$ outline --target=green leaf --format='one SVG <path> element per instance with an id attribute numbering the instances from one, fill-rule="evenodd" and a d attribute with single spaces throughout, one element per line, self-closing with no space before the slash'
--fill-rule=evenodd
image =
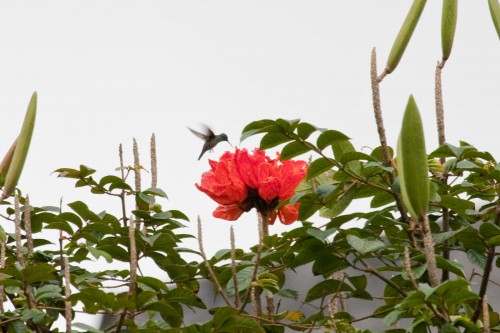
<path id="1" fill-rule="evenodd" d="M 315 160 L 309 165 L 309 166 L 307 170 L 307 178 L 308 180 L 317 176 L 324 173 L 325 172 L 331 170 L 333 166 L 333 164 L 329 159 L 325 158 L 319 158 Z"/>
<path id="2" fill-rule="evenodd" d="M 344 259 L 333 254 L 325 254 L 327 255 L 316 256 L 312 269 L 314 275 L 330 275 L 334 273 L 342 270 L 350 266 Z"/>
<path id="3" fill-rule="evenodd" d="M 281 133 L 277 132 L 271 132 L 264 135 L 264 136 L 261 140 L 260 145 L 260 149 L 263 150 L 267 149 L 272 148 L 281 144 L 291 141 L 292 139 L 285 135 Z"/>
<path id="4" fill-rule="evenodd" d="M 137 282 L 140 283 L 144 284 L 158 291 L 163 290 L 163 291 L 167 291 L 169 290 L 165 283 L 158 279 L 153 277 L 147 276 L 137 276 Z"/>
<path id="5" fill-rule="evenodd" d="M 254 266 L 249 266 L 239 270 L 236 276 L 237 276 L 238 289 L 241 291 L 245 290 L 250 286 L 253 275 L 254 270 Z M 234 283 L 233 279 L 230 279 L 227 285 L 228 295 L 233 296 L 235 291 L 234 288 Z M 263 268 L 259 268 L 258 272 L 262 273 L 266 270 Z"/>
<path id="6" fill-rule="evenodd" d="M 359 161 L 363 160 L 376 162 L 377 160 L 372 157 L 371 156 L 364 153 L 359 152 L 355 151 L 350 151 L 345 153 L 340 157 L 338 161 L 343 164 L 347 164 L 348 162 L 355 161 Z"/>
<path id="7" fill-rule="evenodd" d="M 485 254 L 471 249 L 466 252 L 468 258 L 470 262 L 482 269 L 484 270 L 486 265 L 487 259 L 486 255 Z"/>
<path id="8" fill-rule="evenodd" d="M 298 299 L 299 294 L 298 291 L 290 289 L 281 289 L 275 294 L 278 296 L 286 298 Z"/>
<path id="9" fill-rule="evenodd" d="M 318 239 L 323 242 L 325 242 L 327 238 L 337 231 L 338 230 L 334 228 L 323 230 L 316 228 L 309 228 L 306 233 Z"/>
<path id="10" fill-rule="evenodd" d="M 243 141 L 247 138 L 256 134 L 264 132 L 266 129 L 276 125 L 274 121 L 269 119 L 265 119 L 263 120 L 255 121 L 249 124 L 243 129 L 242 134 L 239 141 Z"/>
<path id="11" fill-rule="evenodd" d="M 23 271 L 23 274 L 28 284 L 32 284 L 36 282 L 51 281 L 56 280 L 55 269 L 53 266 L 46 263 L 36 263 L 26 267 Z"/>
<path id="12" fill-rule="evenodd" d="M 166 193 L 160 188 L 149 188 L 145 190 L 144 189 L 143 193 L 161 197 L 169 199 Z"/>
<path id="13" fill-rule="evenodd" d="M 308 292 L 305 299 L 305 302 L 310 302 L 323 297 L 329 295 L 345 291 L 352 291 L 351 287 L 345 283 L 339 280 L 329 279 L 331 280 L 326 280 L 319 283 L 312 287 Z"/>
<path id="14" fill-rule="evenodd" d="M 104 333 L 104 331 L 97 329 L 89 325 L 82 323 L 72 323 L 72 328 L 79 328 L 84 330 L 84 332 L 97 333 Z"/>
<path id="15" fill-rule="evenodd" d="M 182 308 L 177 308 L 173 306 L 167 302 L 163 301 L 157 301 L 147 304 L 145 307 L 146 310 L 154 311 L 159 313 L 163 320 L 164 320 L 172 326 L 174 327 L 178 327 L 182 324 L 183 318 Z"/>
<path id="16" fill-rule="evenodd" d="M 80 201 L 76 201 L 69 204 L 68 205 L 72 210 L 80 216 L 83 220 L 93 222 L 102 220 L 94 213 L 95 212 L 90 211 L 88 207 L 84 202 Z"/>
<path id="17" fill-rule="evenodd" d="M 206 306 L 200 298 L 195 294 L 188 289 L 180 288 L 175 288 L 167 293 L 164 299 L 170 302 L 175 302 L 184 304 L 188 306 L 197 307 L 197 308 L 206 309 Z"/>
<path id="18" fill-rule="evenodd" d="M 281 153 L 281 157 L 280 155 L 281 160 L 287 160 L 297 156 L 301 155 L 310 151 L 310 148 L 301 143 L 293 141 L 285 146 L 282 150 Z"/>
<path id="19" fill-rule="evenodd" d="M 331 199 L 329 203 L 324 207 L 320 211 L 320 216 L 327 218 L 333 218 L 341 214 L 350 204 L 356 195 L 356 187 L 352 187 L 348 192 L 344 194 L 339 198 Z"/>
<path id="20" fill-rule="evenodd" d="M 346 238 L 348 243 L 357 251 L 362 254 L 365 254 L 370 252 L 374 252 L 380 249 L 385 247 L 385 243 L 380 240 L 375 238 L 360 238 L 354 235 L 349 234 Z"/>
<path id="21" fill-rule="evenodd" d="M 120 189 L 129 190 L 131 191 L 132 189 L 126 182 L 119 177 L 111 175 L 110 175 L 103 177 L 99 182 L 99 186 L 103 187 L 109 184 L 111 184 L 108 191 L 112 191 L 114 189 Z"/>
<path id="22" fill-rule="evenodd" d="M 221 325 L 217 330 L 217 332 L 226 333 L 232 333 L 236 332 L 247 333 L 266 333 L 262 326 L 259 325 L 258 322 L 251 318 L 243 316 L 232 316 Z"/>
<path id="23" fill-rule="evenodd" d="M 306 122 L 298 124 L 297 128 L 297 132 L 299 137 L 304 140 L 308 138 L 311 134 L 317 130 L 318 129 L 314 126 L 308 123 L 304 123 Z"/>
<path id="24" fill-rule="evenodd" d="M 320 135 L 317 140 L 317 147 L 321 150 L 322 150 L 331 145 L 337 142 L 341 141 L 345 141 L 349 140 L 349 137 L 348 137 L 344 134 L 338 131 L 332 130 L 327 130 Z"/>

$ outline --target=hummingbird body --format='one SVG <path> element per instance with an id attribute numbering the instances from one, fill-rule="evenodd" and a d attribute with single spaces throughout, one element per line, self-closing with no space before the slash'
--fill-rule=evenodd
<path id="1" fill-rule="evenodd" d="M 211 150 L 219 143 L 223 141 L 226 141 L 231 145 L 226 134 L 224 133 L 220 133 L 222 134 L 215 135 L 211 129 L 204 125 L 205 129 L 205 133 L 201 133 L 194 130 L 188 127 L 189 130 L 195 135 L 204 141 L 203 147 L 200 155 L 199 156 L 198 160 L 202 159 L 201 158 L 207 150 Z"/>

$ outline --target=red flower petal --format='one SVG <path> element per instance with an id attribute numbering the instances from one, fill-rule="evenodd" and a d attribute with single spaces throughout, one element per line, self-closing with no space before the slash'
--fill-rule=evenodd
<path id="1" fill-rule="evenodd" d="M 308 164 L 304 161 L 294 161 L 288 160 L 284 161 L 281 172 L 282 180 L 282 187 L 279 196 L 280 200 L 287 200 L 292 197 L 298 184 L 301 182 L 306 175 L 307 169 Z"/>
<path id="2" fill-rule="evenodd" d="M 298 209 L 300 205 L 301 204 L 297 203 L 293 205 L 289 204 L 284 205 L 278 212 L 278 216 L 282 224 L 288 225 L 298 220 Z"/>
<path id="3" fill-rule="evenodd" d="M 243 213 L 243 211 L 239 208 L 237 204 L 232 204 L 230 205 L 221 205 L 217 207 L 213 214 L 214 217 L 231 221 L 237 220 Z"/>

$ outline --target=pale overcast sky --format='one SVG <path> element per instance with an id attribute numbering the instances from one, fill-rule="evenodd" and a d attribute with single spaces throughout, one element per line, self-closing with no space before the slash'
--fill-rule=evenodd
<path id="1" fill-rule="evenodd" d="M 19 131 L 31 94 L 38 90 L 38 117 L 31 149 L 20 184 L 24 193 L 29 193 L 33 206 L 58 205 L 62 196 L 64 204 L 83 199 L 93 210 L 119 213 L 118 200 L 91 195 L 88 190 L 74 189 L 71 181 L 58 178 L 50 172 L 60 167 L 75 167 L 85 164 L 98 170 L 98 176 L 117 174 L 114 170 L 118 165 L 117 146 L 124 143 L 127 163 L 132 164 L 131 145 L 133 136 L 138 140 L 144 165 L 148 168 L 148 146 L 151 133 L 156 133 L 159 164 L 159 185 L 171 199 L 162 203 L 167 209 L 179 209 L 188 215 L 194 227 L 198 214 L 204 223 L 206 247 L 209 253 L 228 245 L 229 222 L 211 217 L 216 204 L 193 186 L 208 168 L 207 158 L 216 159 L 231 146 L 223 143 L 197 161 L 203 143 L 188 131 L 186 125 L 197 129 L 200 122 L 212 126 L 215 132 L 226 132 L 233 144 L 251 149 L 258 144 L 257 137 L 239 144 L 240 131 L 251 121 L 266 118 L 299 118 L 319 126 L 341 131 L 351 137 L 356 148 L 378 146 L 373 116 L 369 75 L 370 51 L 377 47 L 380 73 L 412 0 L 318 1 L 64 1 L 13 1 L 0 3 L 0 109 L 2 113 L 0 155 L 4 154 Z M 455 43 L 451 57 L 443 72 L 443 82 L 447 137 L 452 144 L 465 140 L 500 157 L 498 142 L 500 67 L 500 44 L 485 1 L 461 1 Z M 434 68 L 441 56 L 440 35 L 441 1 L 429 1 L 411 42 L 398 68 L 381 85 L 382 106 L 390 144 L 395 145 L 405 104 L 410 94 L 414 94 L 423 116 L 429 150 L 435 149 L 437 140 L 434 113 Z M 253 210 L 234 223 L 238 246 L 247 247 L 257 242 L 256 216 Z M 285 227 L 272 227 L 271 232 L 282 232 Z"/>

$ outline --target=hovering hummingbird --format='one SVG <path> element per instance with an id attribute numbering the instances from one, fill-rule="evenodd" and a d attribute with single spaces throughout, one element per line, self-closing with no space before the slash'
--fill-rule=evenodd
<path id="1" fill-rule="evenodd" d="M 228 139 L 227 135 L 224 133 L 220 133 L 222 134 L 215 135 L 211 129 L 205 125 L 203 125 L 205 129 L 205 133 L 201 133 L 194 130 L 188 127 L 189 130 L 195 135 L 201 139 L 204 140 L 204 144 L 200 155 L 198 159 L 199 161 L 203 155 L 207 150 L 211 150 L 219 143 L 223 141 L 226 141 L 232 146 Z"/>

